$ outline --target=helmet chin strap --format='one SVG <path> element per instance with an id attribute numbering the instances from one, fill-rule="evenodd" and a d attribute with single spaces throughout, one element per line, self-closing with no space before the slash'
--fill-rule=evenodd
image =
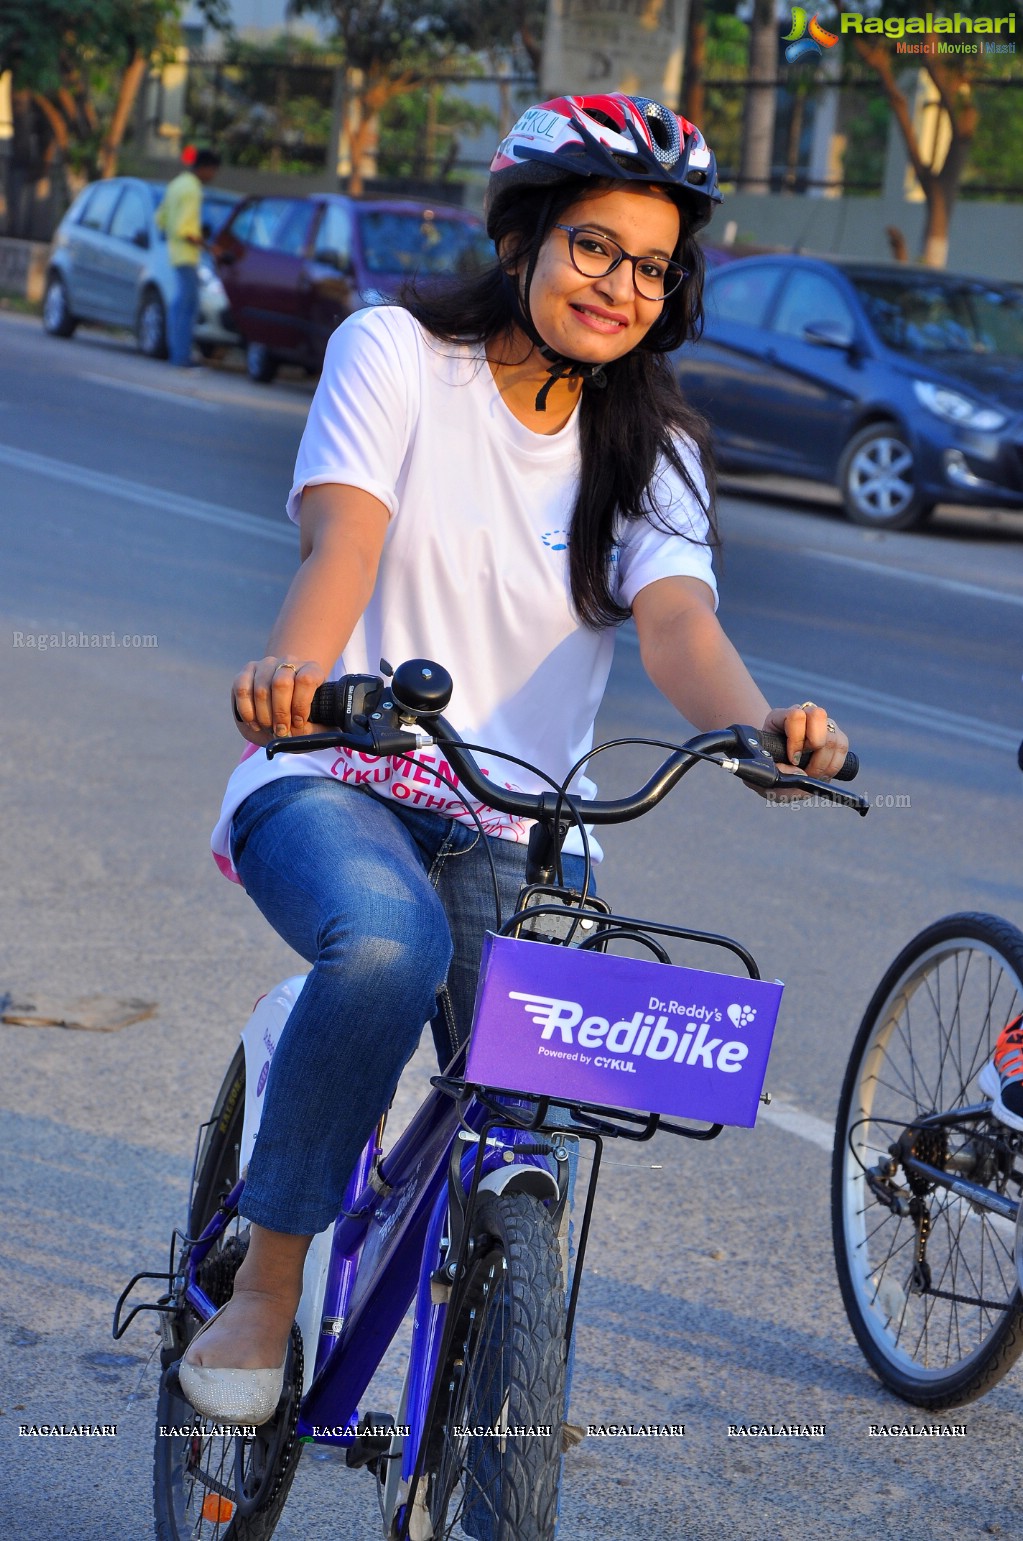
<path id="1" fill-rule="evenodd" d="M 607 380 L 603 365 L 573 360 L 557 352 L 546 343 L 533 322 L 529 309 L 529 293 L 539 253 L 536 249 L 530 259 L 521 298 L 516 284 L 506 271 L 503 275 L 503 282 L 516 323 L 532 342 L 546 363 L 548 377 L 538 392 L 535 401 L 535 411 L 546 412 L 548 394 L 559 380 L 580 379 L 597 388 L 606 388 Z"/>

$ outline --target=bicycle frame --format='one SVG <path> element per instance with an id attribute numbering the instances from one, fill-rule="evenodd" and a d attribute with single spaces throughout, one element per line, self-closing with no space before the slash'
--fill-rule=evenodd
<path id="1" fill-rule="evenodd" d="M 378 1457 L 389 1462 L 384 1496 L 392 1535 L 406 1536 L 425 1462 L 422 1440 L 446 1339 L 448 1285 L 458 1278 L 468 1259 L 476 1195 L 484 1187 L 503 1189 L 512 1181 L 554 1204 L 559 1217 L 568 1198 L 568 1163 L 564 1134 L 591 1142 L 594 1153 L 577 1240 L 565 1325 L 566 1348 L 571 1341 L 604 1136 L 648 1141 L 659 1129 L 702 1141 L 719 1135 L 722 1124 L 696 1127 L 644 1114 L 547 1095 L 466 1084 L 464 1047 L 443 1076 L 433 1077 L 432 1089 L 390 1152 L 382 1153 L 383 1119 L 373 1131 L 350 1178 L 330 1243 L 312 1379 L 299 1407 L 296 1437 L 320 1446 L 361 1447 L 353 1466 Z M 133 1310 L 122 1323 L 120 1313 L 130 1291 L 141 1278 L 163 1277 L 202 1321 L 217 1309 L 199 1283 L 202 1265 L 235 1218 L 245 1185 L 240 1179 L 198 1238 L 189 1238 L 178 1276 L 137 1274 L 122 1294 L 115 1312 L 115 1337 L 121 1335 L 138 1310 L 173 1311 L 172 1296 Z M 380 1438 L 365 1439 L 358 1426 L 358 1404 L 414 1300 L 416 1305 L 406 1380 L 389 1450 Z M 743 946 L 726 936 L 611 914 L 584 910 L 596 927 L 581 949 L 601 952 L 612 938 L 642 943 L 662 963 L 670 960 L 657 937 L 683 939 L 730 951 L 752 979 L 760 979 L 755 961 Z M 581 913 L 573 904 L 536 904 L 550 892 L 526 889 L 529 905 L 516 911 L 500 930 L 511 935 L 547 920 L 561 923 L 565 945 Z M 573 1115 L 570 1129 L 551 1109 Z"/>
<path id="2" fill-rule="evenodd" d="M 381 1159 L 380 1125 L 365 1146 L 347 1187 L 344 1205 L 333 1232 L 313 1381 L 300 1406 L 297 1437 L 323 1445 L 352 1446 L 357 1438 L 358 1403 L 415 1297 L 417 1308 L 409 1373 L 407 1435 L 403 1440 L 402 1476 L 410 1479 L 433 1382 L 444 1317 L 444 1302 L 434 1298 L 433 1276 L 442 1259 L 451 1195 L 449 1172 L 461 1138 L 467 1148 L 457 1161 L 458 1181 L 467 1203 L 491 1173 L 521 1172 L 524 1167 L 540 1167 L 535 1124 L 516 1128 L 513 1109 L 497 1111 L 474 1098 L 460 1105 L 447 1086 L 433 1088 L 386 1158 Z M 233 1219 L 245 1186 L 241 1180 L 228 1196 L 222 1208 L 188 1250 L 184 1298 L 203 1320 L 216 1309 L 197 1281 L 201 1265 Z M 545 1165 L 552 1199 L 560 1191 Z M 510 1165 L 505 1153 L 526 1146 Z M 450 1068 L 460 1070 L 461 1055 Z"/>

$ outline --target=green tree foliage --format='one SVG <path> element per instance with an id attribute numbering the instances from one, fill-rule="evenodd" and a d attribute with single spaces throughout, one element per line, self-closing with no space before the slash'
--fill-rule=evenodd
<path id="1" fill-rule="evenodd" d="M 961 189 L 962 196 L 970 196 L 975 187 L 983 190 L 978 196 L 1005 201 L 1018 201 L 1023 180 L 1023 162 L 1020 148 L 1023 143 L 1023 88 L 1017 56 L 988 59 L 989 68 L 975 86 L 980 108 L 980 115 L 969 161 L 962 178 Z"/>
<path id="2" fill-rule="evenodd" d="M 950 219 L 981 123 L 981 95 L 976 88 L 979 81 L 990 74 L 997 59 L 984 54 L 948 54 L 939 52 L 904 56 L 897 53 L 895 37 L 860 32 L 845 34 L 845 47 L 875 71 L 903 138 L 909 160 L 925 196 L 927 213 L 921 258 L 928 266 L 943 267 L 947 259 Z M 946 148 L 933 163 L 921 138 L 903 82 L 903 71 L 915 67 L 926 71 L 934 85 L 949 131 Z M 1005 17 L 1016 0 L 956 0 L 955 6 L 938 6 L 931 14 L 951 16 L 953 11 L 969 19 Z M 920 0 L 886 0 L 881 10 L 884 18 L 896 22 L 921 17 Z M 841 9 L 849 14 L 877 15 L 878 5 L 841 0 Z M 973 41 L 961 33 L 957 41 Z M 915 42 L 922 38 L 907 34 Z"/>
<path id="3" fill-rule="evenodd" d="M 192 63 L 189 70 L 184 132 L 189 139 L 213 143 L 231 165 L 282 172 L 306 172 L 323 167 L 332 132 L 334 80 L 339 58 L 337 47 L 285 33 L 258 42 L 237 37 L 229 38 L 223 58 L 213 63 Z"/>
<path id="4" fill-rule="evenodd" d="M 362 165 L 378 134 L 380 115 L 397 99 L 427 89 L 438 72 L 452 73 L 460 68 L 473 73 L 472 59 L 482 52 L 520 44 L 537 64 L 540 46 L 537 40 L 544 10 L 541 0 L 511 0 L 508 4 L 484 5 L 477 0 L 433 0 L 425 7 L 422 0 L 290 0 L 293 15 L 313 13 L 333 19 L 338 41 L 348 72 L 349 94 L 348 133 L 352 168 L 351 191 L 362 191 Z"/>
<path id="5" fill-rule="evenodd" d="M 489 108 L 473 105 L 463 97 L 436 84 L 393 99 L 381 115 L 381 145 L 378 161 L 381 176 L 425 180 L 443 180 L 453 169 L 458 156 L 460 135 L 497 127 L 497 117 Z"/>
<path id="6" fill-rule="evenodd" d="M 14 131 L 7 186 L 8 226 L 15 234 L 31 234 L 35 188 L 60 165 L 82 179 L 115 175 L 122 141 L 136 97 L 151 59 L 173 45 L 184 0 L 0 0 L 0 73 L 11 71 Z M 226 24 L 225 0 L 200 0 L 201 8 L 212 23 Z"/>

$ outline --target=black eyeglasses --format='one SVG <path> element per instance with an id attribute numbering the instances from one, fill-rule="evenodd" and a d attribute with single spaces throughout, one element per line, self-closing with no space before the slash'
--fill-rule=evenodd
<path id="1" fill-rule="evenodd" d="M 554 227 L 568 234 L 570 262 L 581 275 L 592 278 L 607 276 L 625 260 L 632 264 L 634 286 L 638 295 L 646 299 L 656 301 L 664 300 L 679 287 L 690 272 L 674 261 L 652 256 L 636 256 L 626 251 L 613 239 L 587 228 L 558 224 Z"/>

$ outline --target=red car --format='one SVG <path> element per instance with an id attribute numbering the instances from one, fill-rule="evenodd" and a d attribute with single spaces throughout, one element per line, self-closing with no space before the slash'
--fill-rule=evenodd
<path id="1" fill-rule="evenodd" d="M 356 200 L 340 195 L 317 195 L 309 198 L 255 197 L 241 204 L 217 237 L 214 248 L 218 269 L 229 299 L 233 323 L 245 342 L 248 374 L 256 381 L 271 382 L 281 362 L 298 363 L 314 374 L 320 370 L 328 338 L 337 325 L 355 309 L 394 297 L 404 280 L 414 274 L 445 275 L 477 271 L 494 260 L 494 250 L 478 217 L 457 207 L 406 200 Z"/>

